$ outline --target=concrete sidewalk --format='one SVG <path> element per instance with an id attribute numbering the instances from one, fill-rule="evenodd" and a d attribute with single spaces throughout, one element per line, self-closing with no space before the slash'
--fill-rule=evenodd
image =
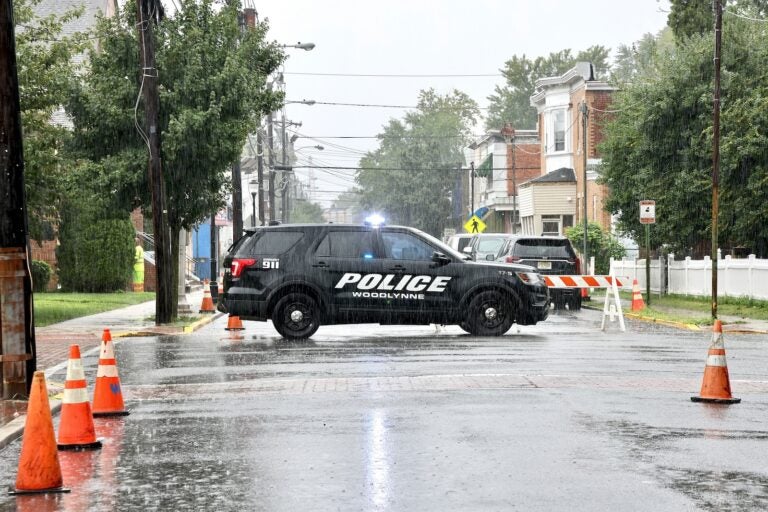
<path id="1" fill-rule="evenodd" d="M 768 321 L 730 315 L 717 315 L 723 324 L 723 333 L 742 334 L 768 334 Z M 712 330 L 711 325 L 699 325 L 663 320 L 653 320 L 633 313 L 631 309 L 631 300 L 621 298 L 623 315 L 627 318 L 644 322 L 657 323 L 687 330 Z M 678 308 L 663 307 L 652 301 L 651 308 L 681 318 L 707 318 L 708 314 L 690 310 Z M 605 294 L 601 292 L 593 293 L 590 301 L 584 303 L 584 307 L 602 311 L 604 306 Z"/>
<path id="2" fill-rule="evenodd" d="M 109 329 L 113 338 L 136 336 L 154 336 L 164 334 L 182 334 L 193 331 L 224 314 L 218 312 L 211 314 L 198 314 L 202 301 L 203 291 L 199 290 L 186 295 L 194 316 L 200 316 L 200 320 L 189 326 L 156 326 L 153 319 L 155 312 L 155 301 L 130 306 L 70 320 L 40 328 L 36 328 L 37 370 L 46 372 L 46 381 L 51 375 L 66 366 L 70 344 L 78 344 L 83 355 L 99 347 L 104 329 Z M 20 400 L 0 400 L 0 449 L 21 434 L 23 430 L 27 402 Z M 63 383 L 48 383 L 49 395 L 56 396 L 61 392 Z M 61 407 L 59 400 L 51 399 L 51 409 L 55 412 Z"/>

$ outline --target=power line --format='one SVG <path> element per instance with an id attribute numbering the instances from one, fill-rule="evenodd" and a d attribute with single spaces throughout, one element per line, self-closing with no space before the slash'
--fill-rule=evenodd
<path id="1" fill-rule="evenodd" d="M 327 102 L 315 101 L 314 104 L 317 105 L 340 106 L 361 107 L 387 108 L 410 109 L 417 109 L 421 108 L 420 106 L 408 105 L 379 104 L 357 103 Z M 444 106 L 442 107 L 438 107 L 437 110 L 462 110 L 467 107 L 453 106 Z M 488 107 L 478 107 L 475 107 L 482 110 L 490 109 Z"/>
<path id="2" fill-rule="evenodd" d="M 503 73 L 483 74 L 366 74 L 344 73 L 323 73 L 301 72 L 285 72 L 284 75 L 313 76 L 338 77 L 364 77 L 387 78 L 476 78 L 499 77 L 503 77 Z"/>

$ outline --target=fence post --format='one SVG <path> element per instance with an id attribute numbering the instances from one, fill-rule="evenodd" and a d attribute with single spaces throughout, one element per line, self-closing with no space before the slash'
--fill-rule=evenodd
<path id="1" fill-rule="evenodd" d="M 754 287 L 753 280 L 753 269 L 755 265 L 756 255 L 754 254 L 749 254 L 748 257 L 748 296 L 751 300 L 754 296 L 754 292 L 753 291 Z"/>

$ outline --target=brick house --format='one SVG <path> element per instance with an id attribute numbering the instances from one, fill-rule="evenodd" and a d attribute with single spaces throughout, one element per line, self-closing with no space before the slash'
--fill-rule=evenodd
<path id="1" fill-rule="evenodd" d="M 538 127 L 541 144 L 541 166 L 544 173 L 557 172 L 564 168 L 573 170 L 575 182 L 570 190 L 562 189 L 560 200 L 566 209 L 573 211 L 575 225 L 583 223 L 585 202 L 587 220 L 596 222 L 606 231 L 611 231 L 611 216 L 603 207 L 605 197 L 609 192 L 605 186 L 597 183 L 598 170 L 601 160 L 597 147 L 603 136 L 603 123 L 606 118 L 615 87 L 603 81 L 596 80 L 592 63 L 580 62 L 560 76 L 543 78 L 536 81 L 536 89 L 531 99 L 531 104 L 538 112 Z M 583 126 L 583 111 L 585 107 L 587 112 L 586 141 Z M 586 196 L 583 190 L 586 182 Z M 562 222 L 566 224 L 565 217 Z"/>
<path id="2" fill-rule="evenodd" d="M 509 233 L 520 232 L 519 195 L 518 189 L 521 184 L 541 174 L 539 153 L 541 149 L 537 130 L 515 130 L 507 124 L 501 131 L 490 131 L 481 139 L 469 146 L 465 156 L 469 162 L 475 163 L 474 193 L 474 205 L 476 211 L 482 208 L 485 214 L 483 219 L 487 226 L 486 232 L 498 232 Z"/>

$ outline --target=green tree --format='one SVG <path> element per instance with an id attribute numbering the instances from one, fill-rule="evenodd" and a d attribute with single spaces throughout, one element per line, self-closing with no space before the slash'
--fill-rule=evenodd
<path id="1" fill-rule="evenodd" d="M 535 82 L 540 78 L 560 75 L 574 66 L 576 62 L 591 61 L 598 75 L 607 75 L 609 50 L 601 46 L 593 46 L 573 56 L 568 49 L 531 60 L 526 55 L 514 56 L 506 62 L 502 71 L 505 81 L 504 85 L 495 85 L 495 93 L 489 96 L 489 108 L 486 124 L 486 129 L 500 129 L 506 122 L 510 122 L 517 129 L 535 129 L 537 118 L 536 110 L 530 104 L 530 99 L 535 90 Z"/>
<path id="2" fill-rule="evenodd" d="M 299 199 L 294 202 L 291 213 L 291 223 L 320 223 L 324 222 L 323 209 L 320 205 L 303 199 Z"/>
<path id="3" fill-rule="evenodd" d="M 239 157 L 248 133 L 255 130 L 259 116 L 277 108 L 283 96 L 267 88 L 267 78 L 283 61 L 284 55 L 278 45 L 266 41 L 268 26 L 264 21 L 252 29 L 241 30 L 238 24 L 239 2 L 228 2 L 222 6 L 212 0 L 183 2 L 173 16 L 161 20 L 155 32 L 157 69 L 159 79 L 161 154 L 167 199 L 167 217 L 171 233 L 190 228 L 223 207 L 231 186 L 228 174 L 229 164 Z M 142 83 L 139 44 L 136 33 L 133 2 L 129 1 L 119 17 L 100 20 L 96 32 L 100 42 L 99 51 L 91 54 L 90 67 L 82 83 L 74 90 L 68 108 L 75 120 L 74 138 L 71 148 L 74 155 L 90 163 L 79 167 L 80 181 L 100 190 L 106 208 L 127 212 L 140 204 L 146 211 L 150 204 L 150 185 L 147 175 L 147 148 L 136 128 L 145 133 L 149 129 L 141 124 L 143 103 L 140 94 Z M 178 254 L 178 236 L 171 236 L 172 254 Z M 177 264 L 169 260 L 169 273 L 177 279 Z"/>
<path id="4" fill-rule="evenodd" d="M 610 259 L 620 259 L 624 257 L 626 253 L 625 249 L 610 233 L 604 232 L 598 223 L 589 222 L 587 226 L 587 242 L 589 255 L 595 257 L 595 273 L 599 275 L 607 275 L 610 270 Z M 583 226 L 574 226 L 566 229 L 566 236 L 571 242 L 574 247 L 579 251 L 583 248 L 584 232 Z M 581 265 L 586 265 L 589 263 L 583 261 Z"/>
<path id="5" fill-rule="evenodd" d="M 24 139 L 25 184 L 29 227 L 31 237 L 38 240 L 51 236 L 50 226 L 58 224 L 58 212 L 60 205 L 62 175 L 69 166 L 63 147 L 69 134 L 63 114 L 58 116 L 54 123 L 54 115 L 66 101 L 67 94 L 76 78 L 77 67 L 72 59 L 87 47 L 85 34 L 77 33 L 64 35 L 62 28 L 64 24 L 80 16 L 83 8 L 67 10 L 60 16 L 53 15 L 42 17 L 35 14 L 34 10 L 41 0 L 14 0 L 14 14 L 21 113 Z"/>
<path id="6" fill-rule="evenodd" d="M 443 96 L 431 89 L 420 92 L 417 110 L 407 114 L 403 120 L 392 120 L 384 127 L 379 148 L 363 157 L 356 178 L 361 190 L 360 204 L 364 210 L 382 213 L 389 222 L 417 227 L 434 235 L 441 235 L 451 211 L 450 195 L 455 175 L 463 160 L 463 151 L 470 139 L 470 129 L 475 123 L 479 112 L 476 103 L 459 90 Z"/>
<path id="7" fill-rule="evenodd" d="M 681 41 L 689 37 L 705 34 L 714 30 L 714 12 L 713 8 L 714 2 L 710 0 L 705 1 L 699 0 L 670 0 L 670 11 L 668 17 L 667 24 L 672 30 L 676 39 Z M 755 16 L 764 17 L 768 12 L 768 0 L 722 0 L 723 6 L 734 12 L 744 12 Z"/>
<path id="8" fill-rule="evenodd" d="M 614 97 L 613 109 L 618 111 L 605 128 L 605 138 L 601 148 L 603 156 L 602 177 L 612 190 L 605 207 L 618 216 L 618 228 L 636 240 L 643 240 L 644 230 L 639 221 L 639 199 L 656 199 L 657 222 L 651 230 L 651 246 L 666 244 L 674 253 L 697 255 L 710 254 L 712 197 L 712 40 L 710 36 L 692 36 L 677 44 L 672 51 L 659 53 L 653 71 L 641 76 Z M 755 28 L 755 22 L 728 16 L 724 21 L 719 220 L 719 239 L 723 247 L 740 245 L 752 248 L 759 255 L 768 253 L 768 214 L 763 206 L 768 200 L 768 154 L 764 151 L 768 144 L 768 127 L 764 115 L 768 93 L 763 77 L 768 73 L 768 34 Z"/>

